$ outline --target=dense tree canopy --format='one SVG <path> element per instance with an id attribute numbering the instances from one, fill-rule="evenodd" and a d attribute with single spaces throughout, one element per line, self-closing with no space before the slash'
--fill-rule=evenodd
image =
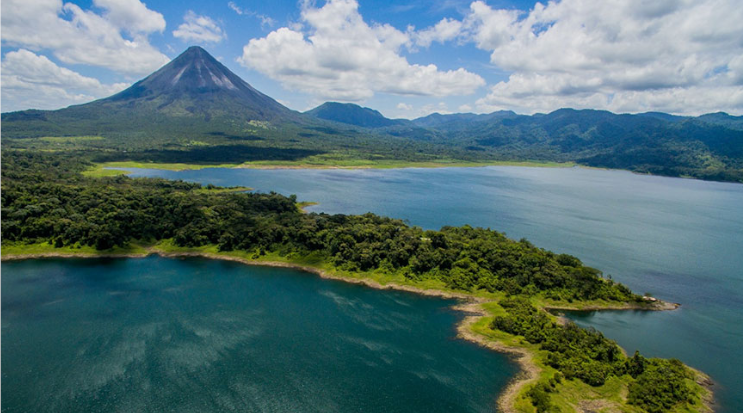
<path id="1" fill-rule="evenodd" d="M 506 310 L 506 315 L 496 316 L 491 324 L 491 328 L 520 336 L 530 343 L 539 345 L 541 349 L 548 352 L 546 360 L 548 365 L 559 371 L 557 382 L 563 377 L 567 379 L 577 379 L 592 386 L 602 386 L 612 376 L 620 376 L 629 375 L 634 379 L 629 387 L 628 402 L 641 407 L 650 413 L 660 413 L 668 410 L 680 403 L 690 401 L 691 393 L 685 380 L 695 377 L 692 372 L 678 360 L 647 359 L 637 353 L 632 357 L 626 357 L 615 342 L 606 338 L 599 332 L 593 329 L 582 329 L 570 321 L 563 325 L 555 322 L 542 310 L 535 307 L 523 295 L 502 300 L 499 305 Z M 538 412 L 554 411 L 548 395 L 555 387 L 555 380 L 538 383 L 527 393 Z"/>
<path id="2" fill-rule="evenodd" d="M 241 250 L 258 257 L 269 252 L 317 258 L 338 269 L 351 272 L 379 271 L 400 275 L 412 280 L 439 280 L 453 290 L 503 292 L 507 298 L 499 302 L 505 313 L 494 318 L 489 327 L 519 336 L 547 352 L 546 364 L 559 371 L 556 375 L 531 387 L 526 393 L 539 413 L 555 411 L 549 396 L 563 379 L 582 381 L 592 386 L 601 386 L 612 376 L 631 376 L 627 401 L 651 413 L 664 412 L 692 398 L 687 382 L 694 375 L 678 360 L 646 359 L 638 354 L 627 358 L 615 343 L 594 330 L 555 323 L 549 315 L 531 304 L 528 298 L 540 293 L 548 298 L 567 301 L 600 299 L 624 302 L 643 300 L 624 286 L 603 278 L 598 270 L 583 265 L 578 258 L 537 248 L 526 240 L 515 241 L 496 231 L 468 226 L 443 228 L 438 231 L 426 231 L 398 220 L 370 214 L 352 215 L 305 214 L 298 210 L 296 196 L 228 191 L 214 186 L 158 179 L 132 179 L 127 177 L 89 178 L 80 174 L 92 164 L 73 153 L 18 151 L 5 151 L 2 156 L 2 243 L 26 244 L 46 242 L 58 248 L 88 245 L 100 251 L 135 242 L 151 242 L 168 239 L 180 247 L 216 246 L 221 251 Z"/>
<path id="3" fill-rule="evenodd" d="M 172 239 L 177 246 L 192 247 L 215 244 L 222 251 L 239 250 L 261 254 L 269 251 L 284 254 L 316 255 L 340 269 L 350 271 L 369 271 L 378 270 L 400 273 L 411 279 L 440 279 L 450 288 L 467 291 L 481 290 L 533 294 L 545 290 L 554 299 L 601 299 L 625 301 L 639 299 L 624 286 L 602 278 L 600 271 L 585 266 L 575 257 L 556 254 L 536 247 L 525 240 L 515 241 L 496 231 L 469 227 L 445 227 L 438 231 L 427 231 L 410 226 L 399 220 L 368 214 L 357 216 L 300 213 L 296 205 L 296 198 L 273 193 L 265 194 L 230 192 L 202 187 L 197 184 L 157 179 L 133 179 L 122 176 L 107 178 L 85 178 L 78 173 L 88 165 L 75 157 L 27 152 L 8 152 L 3 155 L 2 236 L 5 242 L 49 242 L 58 247 L 86 245 L 102 250 L 136 241 Z"/>

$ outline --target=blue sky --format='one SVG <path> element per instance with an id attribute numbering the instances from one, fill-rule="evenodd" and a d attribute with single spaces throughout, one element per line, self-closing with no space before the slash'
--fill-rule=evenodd
<path id="1" fill-rule="evenodd" d="M 564 0 L 548 3 L 517 1 L 368 1 L 364 0 L 272 1 L 176 1 L 102 0 L 80 1 L 36 0 L 2 0 L 2 112 L 32 108 L 53 109 L 108 96 L 150 73 L 192 45 L 200 45 L 255 87 L 295 110 L 303 111 L 329 100 L 356 103 L 380 110 L 385 116 L 413 118 L 435 112 L 487 112 L 506 109 L 522 113 L 548 112 L 563 107 L 602 109 L 623 113 L 655 111 L 692 115 L 720 111 L 743 115 L 743 10 L 736 0 L 604 0 Z"/>

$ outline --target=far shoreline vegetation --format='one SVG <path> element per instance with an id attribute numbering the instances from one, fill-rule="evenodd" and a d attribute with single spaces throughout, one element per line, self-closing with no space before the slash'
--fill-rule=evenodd
<path id="1" fill-rule="evenodd" d="M 125 169 L 133 168 L 175 171 L 196 170 L 211 168 L 279 169 L 383 169 L 428 168 L 506 166 L 527 167 L 562 168 L 577 168 L 627 171 L 635 174 L 736 183 L 743 183 L 743 178 L 718 176 L 710 167 L 706 173 L 690 171 L 674 173 L 667 173 L 660 170 L 636 168 L 626 165 L 615 165 L 611 166 L 568 160 L 531 159 L 518 156 L 479 157 L 471 154 L 460 154 L 456 157 L 421 153 L 413 154 L 404 151 L 400 154 L 388 153 L 376 153 L 367 149 L 335 150 L 328 152 L 308 153 L 304 156 L 289 156 L 284 159 L 262 159 L 261 156 L 227 162 L 217 161 L 221 157 L 209 155 L 203 160 L 201 155 L 190 156 L 191 152 L 209 151 L 224 152 L 233 148 L 239 152 L 245 149 L 277 151 L 276 156 L 283 158 L 280 148 L 245 148 L 241 145 L 216 146 L 206 141 L 189 141 L 185 145 L 177 144 L 178 150 L 162 150 L 148 149 L 143 152 L 126 153 L 116 149 L 120 146 L 114 140 L 100 136 L 48 136 L 40 138 L 6 139 L 13 151 L 38 151 L 67 154 L 76 154 L 92 162 L 91 166 L 81 173 L 90 177 L 104 177 L 130 174 Z M 138 160 L 108 160 L 112 157 L 126 159 L 134 158 Z M 180 161 L 184 156 L 193 160 Z"/>
<path id="2" fill-rule="evenodd" d="M 238 164 L 201 164 L 136 162 L 132 161 L 95 163 L 81 174 L 90 177 L 100 177 L 126 175 L 129 171 L 123 170 L 132 168 L 141 169 L 152 169 L 174 171 L 197 170 L 212 168 L 251 169 L 392 169 L 415 168 L 481 167 L 494 166 L 542 167 L 547 168 L 567 168 L 581 166 L 571 162 L 560 163 L 556 162 L 520 161 L 471 162 L 452 160 L 443 160 L 422 162 L 410 161 L 349 159 L 340 161 L 316 160 L 308 159 L 300 161 L 257 161 Z"/>
<path id="3" fill-rule="evenodd" d="M 669 309 L 661 303 L 652 303 L 571 256 L 542 250 L 526 240 L 515 241 L 487 228 L 445 227 L 438 231 L 425 231 L 397 220 L 369 214 L 359 216 L 302 213 L 295 196 L 245 193 L 246 188 L 224 188 L 160 179 L 134 179 L 123 176 L 96 178 L 82 175 L 94 165 L 82 158 L 57 152 L 2 151 L 2 260 L 54 256 L 64 257 L 141 256 L 157 253 L 166 256 L 202 256 L 262 265 L 290 266 L 327 277 L 361 283 L 378 288 L 393 288 L 470 300 L 481 316 L 460 326 L 460 336 L 503 351 L 522 353 L 521 365 L 534 374 L 527 380 L 517 381 L 500 400 L 506 412 L 555 412 L 588 409 L 630 412 L 711 412 L 709 378 L 677 361 L 625 355 L 618 345 L 595 330 L 582 329 L 549 313 L 547 309 Z"/>
<path id="4" fill-rule="evenodd" d="M 420 168 L 425 169 L 450 168 L 512 167 L 541 168 L 576 168 L 613 171 L 625 171 L 633 174 L 655 176 L 669 178 L 701 180 L 701 178 L 686 175 L 676 176 L 657 175 L 625 169 L 607 168 L 583 165 L 572 162 L 511 161 L 469 162 L 449 160 L 423 162 L 383 160 L 383 161 L 350 160 L 346 162 L 331 162 L 281 161 L 264 161 L 248 162 L 240 164 L 200 164 L 136 162 L 132 161 L 95 163 L 81 174 L 85 176 L 98 178 L 131 174 L 127 169 L 152 169 L 176 172 L 214 168 L 274 170 L 285 169 L 396 169 Z M 743 183 L 743 182 L 726 182 L 730 183 Z"/>

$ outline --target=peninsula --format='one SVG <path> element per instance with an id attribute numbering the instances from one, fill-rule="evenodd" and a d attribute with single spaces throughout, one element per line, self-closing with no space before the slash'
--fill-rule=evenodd
<path id="1" fill-rule="evenodd" d="M 501 409 L 508 412 L 597 411 L 655 412 L 710 411 L 709 378 L 677 361 L 625 355 L 619 346 L 596 331 L 582 329 L 549 313 L 548 309 L 633 309 L 654 310 L 674 308 L 632 293 L 627 287 L 608 279 L 573 256 L 545 251 L 525 240 L 515 241 L 487 228 L 445 227 L 438 231 L 425 231 L 397 220 L 369 214 L 358 216 L 301 213 L 296 198 L 274 194 L 253 194 L 158 179 L 133 179 L 123 176 L 96 178 L 81 175 L 92 164 L 74 155 L 28 151 L 3 151 L 2 186 L 2 260 L 55 256 L 62 257 L 143 256 L 154 253 L 165 255 L 198 255 L 253 264 L 295 267 L 325 277 L 360 283 L 377 288 L 393 288 L 460 299 L 466 302 L 458 307 L 470 313 L 459 326 L 460 336 L 497 350 L 516 354 L 524 372 L 499 400 Z"/>

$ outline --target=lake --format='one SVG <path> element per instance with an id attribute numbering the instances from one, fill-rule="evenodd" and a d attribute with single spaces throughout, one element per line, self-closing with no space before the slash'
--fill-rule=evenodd
<path id="1" fill-rule="evenodd" d="M 194 258 L 174 259 L 151 257 L 139 259 L 45 259 L 2 263 L 2 412 L 225 412 L 229 411 L 292 412 L 493 412 L 498 394 L 518 369 L 507 357 L 455 338 L 455 325 L 463 315 L 450 309 L 453 301 L 400 292 L 376 290 L 287 269 L 248 266 L 232 262 Z"/>
<path id="2" fill-rule="evenodd" d="M 678 311 L 657 313 L 633 312 L 607 312 L 571 315 L 579 324 L 595 326 L 630 352 L 638 349 L 646 355 L 677 358 L 712 375 L 720 412 L 743 411 L 743 296 L 743 185 L 632 174 L 628 172 L 576 168 L 486 167 L 467 168 L 368 170 L 284 170 L 208 169 L 193 171 L 134 170 L 133 176 L 154 176 L 221 185 L 245 185 L 260 191 L 297 194 L 300 200 L 320 203 L 307 210 L 352 214 L 370 212 L 408 220 L 411 224 L 434 230 L 445 225 L 472 225 L 497 229 L 516 239 L 524 237 L 541 247 L 575 255 L 640 293 L 648 292 L 662 299 L 683 304 Z"/>

